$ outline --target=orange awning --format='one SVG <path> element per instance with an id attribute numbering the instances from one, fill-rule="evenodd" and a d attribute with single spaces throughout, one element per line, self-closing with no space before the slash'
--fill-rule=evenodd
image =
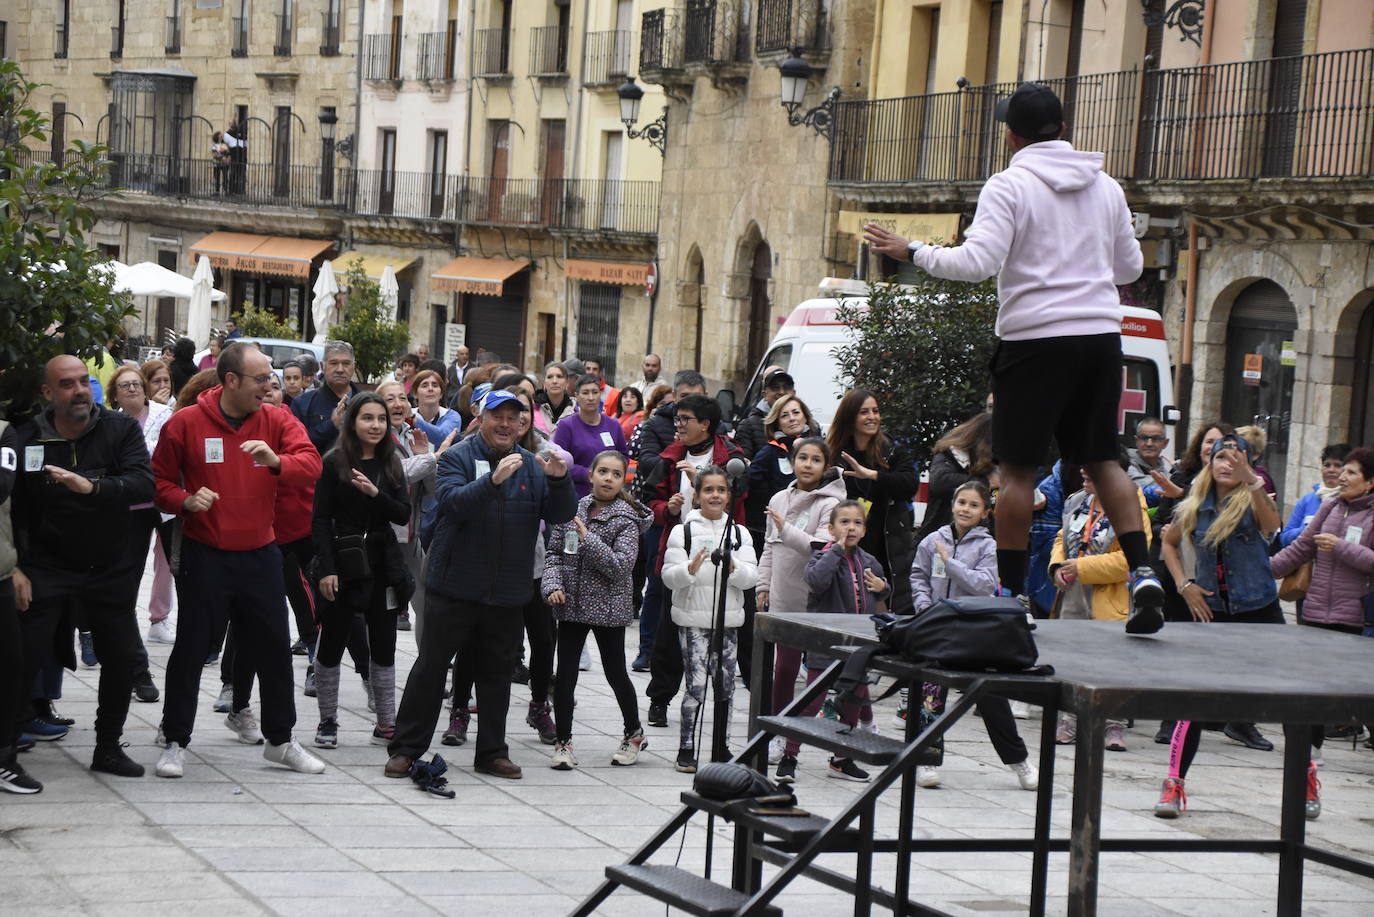
<path id="1" fill-rule="evenodd" d="M 650 267 L 647 262 L 639 263 L 616 262 L 570 259 L 565 262 L 565 275 L 568 279 L 583 280 L 596 283 L 635 286 L 645 285 Z"/>
<path id="2" fill-rule="evenodd" d="M 502 295 L 504 282 L 515 274 L 529 267 L 530 263 L 528 259 L 513 260 L 509 259 L 462 256 L 455 259 L 430 276 L 432 289 L 439 291 L 451 291 L 489 295 Z"/>
<path id="3" fill-rule="evenodd" d="M 197 242 L 189 250 L 193 264 L 201 253 L 208 257 L 213 267 L 256 273 L 302 278 L 309 277 L 313 262 L 322 253 L 333 246 L 332 240 L 279 237 L 222 231 L 215 231 Z"/>

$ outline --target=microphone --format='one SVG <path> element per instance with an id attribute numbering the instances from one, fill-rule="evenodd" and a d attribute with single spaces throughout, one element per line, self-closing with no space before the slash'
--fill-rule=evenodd
<path id="1" fill-rule="evenodd" d="M 725 469 L 732 494 L 742 497 L 747 490 L 747 472 L 749 465 L 744 459 L 737 456 L 731 458 L 727 463 Z"/>

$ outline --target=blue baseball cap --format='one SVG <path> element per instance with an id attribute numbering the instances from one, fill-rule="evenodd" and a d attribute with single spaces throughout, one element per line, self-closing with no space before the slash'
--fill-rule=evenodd
<path id="1" fill-rule="evenodd" d="M 517 394 L 501 389 L 487 392 L 482 405 L 482 412 L 488 412 L 503 404 L 514 403 L 521 412 L 527 409 Z"/>
<path id="2" fill-rule="evenodd" d="M 474 388 L 471 395 L 470 403 L 476 405 L 492 389 L 492 383 L 488 382 L 484 382 Z"/>
<path id="3" fill-rule="evenodd" d="M 1242 437 L 1233 433 L 1224 435 L 1213 443 L 1210 453 L 1209 458 L 1214 457 L 1225 449 L 1237 449 L 1249 457 L 1250 451 L 1248 442 Z"/>

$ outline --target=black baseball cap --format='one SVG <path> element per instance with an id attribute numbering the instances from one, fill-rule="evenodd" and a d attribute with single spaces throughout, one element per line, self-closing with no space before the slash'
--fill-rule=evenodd
<path id="1" fill-rule="evenodd" d="M 1040 83 L 1022 83 L 1010 96 L 999 101 L 995 110 L 995 117 L 1006 124 L 1016 135 L 1031 141 L 1056 140 L 1063 128 L 1063 110 L 1059 97 L 1047 86 Z"/>
<path id="2" fill-rule="evenodd" d="M 776 386 L 780 386 L 785 389 L 795 389 L 795 381 L 791 375 L 784 370 L 779 369 L 771 372 L 765 376 L 764 383 L 765 388 L 770 388 Z"/>

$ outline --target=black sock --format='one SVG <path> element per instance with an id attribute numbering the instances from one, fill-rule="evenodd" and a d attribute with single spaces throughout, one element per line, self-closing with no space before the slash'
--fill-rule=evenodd
<path id="1" fill-rule="evenodd" d="M 1026 588 L 1026 573 L 1029 552 L 1024 549 L 1006 549 L 998 548 L 996 553 L 999 576 L 1002 585 L 1017 595 L 1025 594 Z"/>
<path id="2" fill-rule="evenodd" d="M 1125 556 L 1131 570 L 1150 566 L 1150 561 L 1147 541 L 1143 531 L 1138 531 L 1119 534 L 1118 541 Z"/>

